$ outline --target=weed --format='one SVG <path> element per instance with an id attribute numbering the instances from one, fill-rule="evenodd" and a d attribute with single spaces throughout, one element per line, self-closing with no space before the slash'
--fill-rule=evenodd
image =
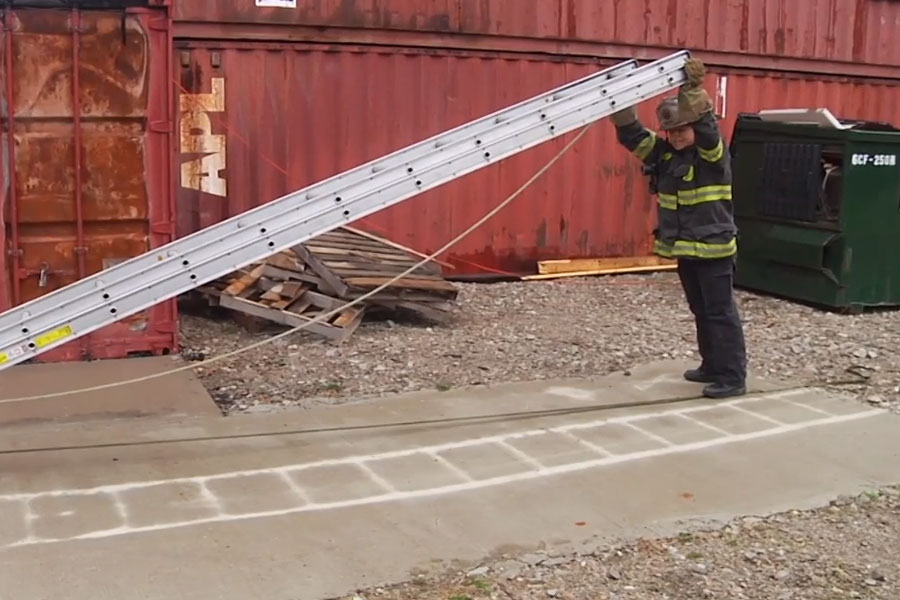
<path id="1" fill-rule="evenodd" d="M 334 380 L 336 381 L 331 381 L 327 382 L 324 386 L 325 391 L 336 393 L 341 391 L 343 388 L 343 382 Z"/>

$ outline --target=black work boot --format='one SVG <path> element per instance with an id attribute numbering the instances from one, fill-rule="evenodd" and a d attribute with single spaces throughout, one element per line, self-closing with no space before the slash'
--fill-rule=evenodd
<path id="1" fill-rule="evenodd" d="M 714 377 L 701 368 L 699 369 L 695 369 L 687 370 L 683 375 L 686 380 L 695 383 L 712 383 L 716 382 Z"/>
<path id="2" fill-rule="evenodd" d="M 703 395 L 708 398 L 718 399 L 742 396 L 747 393 L 745 384 L 741 383 L 738 384 L 734 383 L 730 384 L 726 383 L 717 382 L 706 386 L 703 390 Z"/>

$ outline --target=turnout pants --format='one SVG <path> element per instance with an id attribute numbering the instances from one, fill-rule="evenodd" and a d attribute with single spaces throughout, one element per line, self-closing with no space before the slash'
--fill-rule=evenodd
<path id="1" fill-rule="evenodd" d="M 746 357 L 745 342 L 742 324 L 733 296 L 733 285 L 735 266 L 734 258 L 718 259 L 678 259 L 678 272 L 690 309 L 695 318 L 697 339 L 702 362 L 700 369 L 720 383 L 728 385 L 744 384 L 746 377 Z"/>

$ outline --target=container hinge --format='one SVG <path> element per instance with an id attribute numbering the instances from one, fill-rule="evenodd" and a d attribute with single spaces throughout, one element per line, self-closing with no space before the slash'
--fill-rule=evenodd
<path id="1" fill-rule="evenodd" d="M 156 332 L 163 333 L 176 333 L 178 330 L 177 324 L 175 321 L 167 320 L 168 321 L 154 322 L 153 328 Z"/>
<path id="2" fill-rule="evenodd" d="M 172 121 L 151 121 L 149 125 L 150 131 L 154 132 L 163 133 L 172 133 Z"/>
<path id="3" fill-rule="evenodd" d="M 77 246 L 73 248 L 73 250 L 76 255 L 86 255 L 88 251 L 88 248 L 83 246 Z"/>
<path id="4" fill-rule="evenodd" d="M 24 252 L 21 248 L 15 249 L 10 248 L 7 253 L 9 257 L 18 258 L 20 258 L 24 256 Z"/>
<path id="5" fill-rule="evenodd" d="M 173 223 L 167 222 L 159 222 L 151 224 L 150 229 L 151 233 L 156 234 L 169 235 L 173 235 L 175 229 Z"/>
<path id="6" fill-rule="evenodd" d="M 89 27 L 86 25 L 80 23 L 76 24 L 72 17 L 67 22 L 66 26 L 68 31 L 72 33 L 77 33 L 81 35 L 85 34 L 89 32 Z"/>
<path id="7" fill-rule="evenodd" d="M 169 20 L 166 18 L 151 19 L 148 24 L 149 29 L 156 31 L 167 31 L 170 29 Z"/>

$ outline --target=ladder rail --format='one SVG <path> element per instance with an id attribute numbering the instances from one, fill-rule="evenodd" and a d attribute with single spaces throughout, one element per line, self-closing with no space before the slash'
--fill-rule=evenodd
<path id="1" fill-rule="evenodd" d="M 134 313 L 141 309 L 140 307 L 128 306 L 126 309 L 124 301 L 128 298 L 119 298 L 118 301 L 119 306 L 111 306 L 116 300 L 116 298 L 112 298 L 111 294 L 104 297 L 105 302 L 104 305 L 110 305 L 110 312 L 115 318 L 111 320 L 115 320 Z M 159 296 L 153 297 L 149 305 L 151 305 L 165 298 L 190 289 L 202 284 L 204 281 L 208 281 L 211 276 L 213 278 L 225 273 L 221 273 L 210 275 L 206 275 L 201 279 L 194 273 L 188 283 L 174 290 L 170 290 L 168 296 Z M 241 264 L 246 264 L 256 258 L 260 258 L 270 254 L 272 252 L 276 252 L 282 246 L 278 246 L 276 242 L 270 240 L 268 251 L 263 251 L 257 256 L 243 256 L 240 262 L 231 261 L 227 262 L 226 273 Z M 520 151 L 526 147 L 536 144 L 561 134 L 568 130 L 567 128 L 562 128 L 557 134 L 549 136 L 540 136 L 530 144 L 526 145 L 522 145 L 514 151 L 516 152 Z M 401 201 L 424 190 L 424 189 L 420 190 L 413 190 L 399 198 L 395 196 L 394 203 Z M 39 345 L 42 348 L 56 340 L 51 339 L 60 334 L 50 331 L 50 339 L 46 338 L 43 338 L 43 343 Z M 437 182 L 429 187 L 433 187 L 443 182 L 460 176 L 465 173 L 451 173 L 450 177 L 443 178 L 443 181 Z M 154 287 L 154 283 L 150 285 L 146 285 L 141 288 L 133 290 L 132 294 L 150 291 L 150 288 Z M 382 208 L 387 204 L 385 203 L 374 207 L 370 207 L 365 214 L 370 214 Z M 225 257 L 236 251 L 243 249 L 243 244 L 235 244 L 234 249 L 225 253 Z M 163 276 L 162 279 L 168 281 L 173 276 L 177 276 L 185 272 L 182 270 L 170 276 Z M 82 335 L 91 331 L 97 327 L 88 328 L 85 326 L 80 329 Z M 332 228 L 336 225 L 332 222 L 325 225 L 324 229 L 319 229 L 318 232 Z M 352 219 L 346 214 L 344 215 L 346 220 L 352 220 L 360 218 L 361 215 L 357 213 Z M 89 306 L 84 312 L 96 311 L 98 307 L 94 306 Z M 156 254 L 158 260 L 163 261 L 165 257 L 157 252 L 149 254 Z M 217 257 L 222 256 L 221 248 L 217 248 L 215 253 Z M 287 231 L 293 232 L 295 226 L 290 226 L 284 229 Z M 174 253 L 170 253 L 170 257 L 179 258 L 183 255 L 175 255 Z M 474 170 L 470 164 L 470 168 L 464 169 L 466 173 Z M 294 244 L 295 242 L 288 241 L 286 247 Z M 474 168 L 478 168 L 485 165 L 483 164 L 479 165 L 475 164 Z M 23 330 L 23 334 L 27 335 L 30 332 Z M 197 270 L 196 266 L 192 266 L 191 269 L 196 271 Z M 218 231 L 210 231 L 206 233 L 218 233 Z M 96 294 L 96 290 L 91 290 L 91 294 Z M 249 231 L 251 228 L 247 228 L 242 231 Z M 98 285 L 102 284 L 102 280 L 97 282 Z M 212 229 L 218 229 L 218 226 L 214 226 Z M 55 314 L 57 311 L 55 308 L 52 312 Z M 670 78 L 668 82 L 672 83 L 672 78 Z M 105 322 L 98 325 L 98 327 L 105 324 Z M 34 346 L 30 346 L 30 349 L 34 350 Z M 146 274 L 146 272 L 138 274 L 141 275 Z M 334 209 L 328 212 L 335 212 Z M 64 340 L 60 339 L 61 344 Z M 595 119 L 589 119 L 588 122 Z M 159 250 L 166 249 L 164 247 Z M 171 263 L 175 261 L 167 261 Z M 190 266 L 186 264 L 182 266 Z M 71 330 L 67 333 L 71 334 Z M 85 313 L 78 313 L 80 315 Z M 470 154 L 474 154 L 471 151 Z M 132 303 L 126 303 L 130 305 Z M 109 287 L 109 285 L 104 287 Z M 592 103 L 596 104 L 597 102 Z"/>
<path id="2" fill-rule="evenodd" d="M 171 243 L 126 261 L 95 275 L 102 275 L 109 285 L 145 273 L 128 271 L 137 261 L 144 260 L 147 254 L 180 245 L 193 245 L 196 249 L 219 242 L 213 229 L 230 224 L 239 224 L 255 218 L 255 225 L 276 216 L 265 213 L 276 211 L 285 214 L 296 208 L 289 202 L 305 202 L 315 200 L 310 192 L 314 187 L 317 196 L 339 194 L 349 187 L 371 178 L 371 174 L 376 174 L 406 163 L 421 151 L 442 148 L 482 135 L 501 124 L 523 116 L 518 114 L 524 109 L 531 113 L 542 109 L 539 103 L 549 103 L 564 100 L 584 86 L 601 81 L 608 81 L 637 68 L 637 61 L 631 59 L 529 99 L 448 131 L 440 133 L 428 139 L 369 162 L 348 172 L 338 174 L 302 190 L 287 194 L 264 205 L 222 221 L 217 225 L 181 238 Z M 34 305 L 54 298 L 81 283 L 87 283 L 88 277 L 78 282 L 22 304 L 0 315 L 0 336 L 4 335 L 9 327 L 17 327 L 20 321 L 15 319 L 11 311 L 21 309 L 27 312 Z M 179 255 L 166 256 L 164 260 L 179 260 Z M 94 293 L 93 288 L 85 293 Z M 29 319 L 37 315 L 29 314 Z"/>
<path id="3" fill-rule="evenodd" d="M 242 241 L 239 237 L 233 238 L 236 240 L 228 250 L 222 248 L 222 240 L 213 236 L 217 234 L 217 225 L 204 232 L 209 239 L 202 242 L 198 239 L 196 234 L 190 238 L 184 238 L 160 249 L 163 250 L 169 247 L 179 245 L 185 245 L 185 242 L 189 241 L 195 246 L 192 250 L 195 258 L 188 264 L 184 263 L 185 257 L 180 254 L 175 254 L 151 264 L 146 267 L 145 270 L 136 272 L 125 272 L 128 267 L 134 264 L 124 264 L 116 266 L 116 271 L 112 269 L 105 272 L 105 276 L 107 280 L 105 286 L 109 288 L 123 281 L 130 281 L 132 278 L 145 276 L 151 268 L 159 272 L 163 262 L 167 262 L 176 269 L 177 273 L 183 273 L 183 269 L 179 269 L 174 263 L 181 259 L 182 261 L 181 267 L 187 267 L 192 265 L 194 269 L 203 264 L 210 258 L 214 258 L 222 254 L 224 250 L 226 254 L 240 249 L 245 245 L 259 240 L 258 234 L 252 233 L 252 228 L 263 224 L 263 221 L 258 221 L 250 225 L 244 224 L 238 229 L 237 236 L 246 236 L 252 238 L 246 242 Z M 284 202 L 276 201 L 266 206 L 267 210 L 272 211 L 279 211 L 277 214 L 264 216 L 267 219 L 279 218 L 289 214 L 294 210 L 302 207 L 295 207 L 290 202 L 300 202 L 304 203 L 304 208 L 312 208 L 312 204 L 316 203 L 321 198 L 321 194 L 311 200 L 303 199 L 303 193 L 311 188 L 307 188 L 286 197 L 289 202 Z M 523 131 L 517 131 L 510 134 L 500 131 L 501 137 L 496 140 L 485 142 L 482 149 L 472 147 L 464 146 L 465 140 L 454 144 L 454 148 L 459 148 L 459 153 L 473 155 L 477 153 L 509 138 L 510 136 L 515 137 L 521 135 Z M 439 152 L 431 152 L 431 156 L 437 155 L 441 160 L 415 170 L 416 177 L 424 176 L 423 173 L 427 173 L 432 169 L 440 166 L 450 160 L 446 157 L 449 147 L 442 147 Z M 398 183 L 402 183 L 408 181 L 411 176 L 407 173 L 401 173 L 394 179 L 386 183 L 383 188 L 378 188 L 370 194 L 379 194 L 388 191 Z M 522 115 L 503 123 L 503 125 L 512 125 L 521 120 L 532 116 L 537 112 L 550 110 L 546 107 L 541 107 L 529 114 Z M 566 109 L 559 117 L 555 117 L 556 121 L 573 111 L 580 111 L 584 109 L 584 100 L 580 103 L 575 105 L 570 109 Z M 206 259 L 200 259 L 196 258 L 201 249 L 209 249 L 213 256 Z M 319 204 L 324 204 L 324 210 L 330 213 L 337 212 L 337 209 L 330 204 L 327 200 L 323 203 L 319 201 Z M 96 293 L 96 289 L 85 289 L 79 298 L 92 295 Z M 530 126 L 532 129 L 544 126 L 544 118 L 536 121 Z M 548 138 L 541 136 L 541 139 L 533 140 L 527 147 L 543 141 Z M 555 101 L 558 103 L 571 103 L 573 99 L 568 98 Z M 354 220 L 360 218 L 359 214 L 353 218 L 349 215 L 345 215 L 345 220 Z M 263 227 L 259 230 L 264 234 L 268 235 L 271 233 L 268 229 Z M 172 274 L 163 274 L 159 278 L 166 279 L 172 276 Z M 642 74 L 646 78 L 651 74 L 646 69 Z M 3 331 L 4 334 L 8 329 L 17 325 L 13 324 L 6 327 Z M 597 101 L 589 98 L 590 104 L 596 104 Z M 117 271 L 122 272 L 117 280 L 115 277 Z M 270 249 L 275 253 L 276 246 L 270 246 Z M 678 65 L 677 61 L 671 61 L 671 65 Z M 351 204 L 354 199 L 345 203 L 344 206 Z M 30 318 L 33 319 L 41 315 L 31 315 Z M 121 314 L 121 310 L 117 308 L 116 314 Z M 471 172 L 472 168 L 468 168 L 465 173 Z M 202 280 L 200 283 L 196 283 L 192 287 L 202 284 Z M 55 312 L 58 307 L 52 310 L 46 312 Z M 586 92 L 592 92 L 595 90 L 591 89 Z M 639 79 L 638 75 L 634 75 L 636 79 Z M 109 301 L 113 301 L 112 294 Z M 488 136 L 479 136 L 487 139 Z M 428 155 L 427 157 L 421 161 L 428 160 Z M 148 262 L 144 258 L 142 262 Z M 497 125 L 494 130 L 498 130 Z M 196 281 L 199 277 L 191 281 Z M 569 130 L 565 129 L 562 133 Z M 352 194 L 348 197 L 353 198 Z M 247 214 L 242 215 L 246 218 Z M 368 178 L 372 180 L 373 176 Z M 315 216 L 322 213 L 317 213 Z"/>
<path id="4" fill-rule="evenodd" d="M 218 236 L 218 227 L 237 222 L 242 232 L 247 232 L 264 221 L 279 216 L 287 214 L 296 208 L 292 203 L 304 203 L 311 204 L 316 198 L 334 193 L 342 193 L 359 182 L 348 183 L 342 188 L 329 189 L 323 184 L 344 185 L 346 178 L 339 176 L 327 181 L 293 193 L 273 202 L 223 222 L 215 226 L 176 241 L 157 250 L 171 249 L 175 246 L 191 244 L 195 256 L 202 247 L 216 246 L 215 253 L 220 253 L 221 240 Z M 451 145 L 456 148 L 470 140 L 497 129 L 498 124 L 491 122 L 487 131 L 466 132 L 467 137 L 458 141 L 450 141 L 448 135 L 442 134 L 415 146 L 426 146 L 428 150 L 441 150 L 437 152 L 431 152 L 432 156 L 446 157 Z M 135 272 L 133 269 L 138 261 L 147 262 L 146 254 L 122 263 L 101 273 L 106 281 L 106 286 L 110 286 L 125 280 L 146 275 L 146 270 Z M 527 108 L 528 112 L 518 115 L 511 115 L 509 110 L 498 111 L 495 115 L 507 115 L 501 121 L 500 125 L 510 125 L 547 108 L 539 105 L 535 102 L 525 101 L 516 106 L 515 109 Z M 538 97 L 539 102 L 559 104 L 570 101 L 570 96 L 575 93 L 576 84 L 569 84 L 564 86 L 566 94 L 550 92 Z M 612 68 L 599 73 L 607 78 L 627 73 L 635 61 L 631 61 Z M 0 335 L 6 334 L 10 328 L 17 327 L 19 323 L 10 319 L 10 314 L 0 316 Z M 175 262 L 181 259 L 181 267 L 186 267 L 183 256 L 176 253 L 165 257 L 160 261 L 151 264 L 158 271 L 161 262 Z M 594 88 L 599 84 L 598 75 L 583 78 L 581 85 L 591 82 Z M 96 290 L 82 284 L 82 295 L 94 294 Z M 64 290 L 58 290 L 36 300 L 48 300 Z M 352 173 L 364 172 L 369 165 L 365 165 L 361 168 L 355 169 Z M 18 307 L 26 310 L 30 309 L 29 303 Z M 255 217 L 255 222 L 248 225 L 245 221 Z M 311 188 L 315 188 L 316 196 L 311 198 Z M 467 130 L 468 126 L 460 126 L 457 131 Z M 263 213 L 277 211 L 278 215 L 268 215 Z M 483 128 L 484 118 L 476 122 Z M 76 289 L 70 286 L 66 291 L 70 293 Z M 29 314 L 29 320 L 40 315 Z M 440 148 L 429 148 L 432 143 Z M 370 182 L 374 177 L 366 174 Z M 411 177 L 408 173 L 399 177 Z M 384 162 L 378 159 L 375 164 Z M 394 155 L 406 153 L 402 151 Z M 302 197 L 306 191 L 306 198 Z M 79 281 L 72 285 L 77 286 Z"/>
<path id="5" fill-rule="evenodd" d="M 0 369 L 95 330 L 309 238 L 402 201 L 604 117 L 613 112 L 673 88 L 684 82 L 683 64 L 689 53 L 682 52 L 619 76 L 591 83 L 586 91 L 574 91 L 553 101 L 553 92 L 537 97 L 548 106 L 530 108 L 529 101 L 516 105 L 526 113 L 487 129 L 481 144 L 473 145 L 470 137 L 450 142 L 450 146 L 432 148 L 415 161 L 427 163 L 410 174 L 385 170 L 348 185 L 346 201 L 335 202 L 331 194 L 309 197 L 324 184 L 316 184 L 109 269 L 8 312 L 0 318 Z M 47 301 L 54 296 L 73 297 L 60 308 Z M 297 210 L 318 210 L 309 216 L 290 218 Z M 425 147 L 448 135 L 441 134 L 416 146 Z M 358 175 L 383 159 L 350 171 Z M 387 180 L 379 188 L 370 189 L 374 180 Z M 151 283 L 140 283 L 140 276 L 153 275 Z M 43 313 L 31 313 L 42 305 L 47 305 Z M 533 117 L 542 110 L 547 119 Z M 392 169 L 404 170 L 405 161 Z M 517 131 L 507 131 L 520 123 Z M 463 136 L 470 135 L 462 125 Z"/>

